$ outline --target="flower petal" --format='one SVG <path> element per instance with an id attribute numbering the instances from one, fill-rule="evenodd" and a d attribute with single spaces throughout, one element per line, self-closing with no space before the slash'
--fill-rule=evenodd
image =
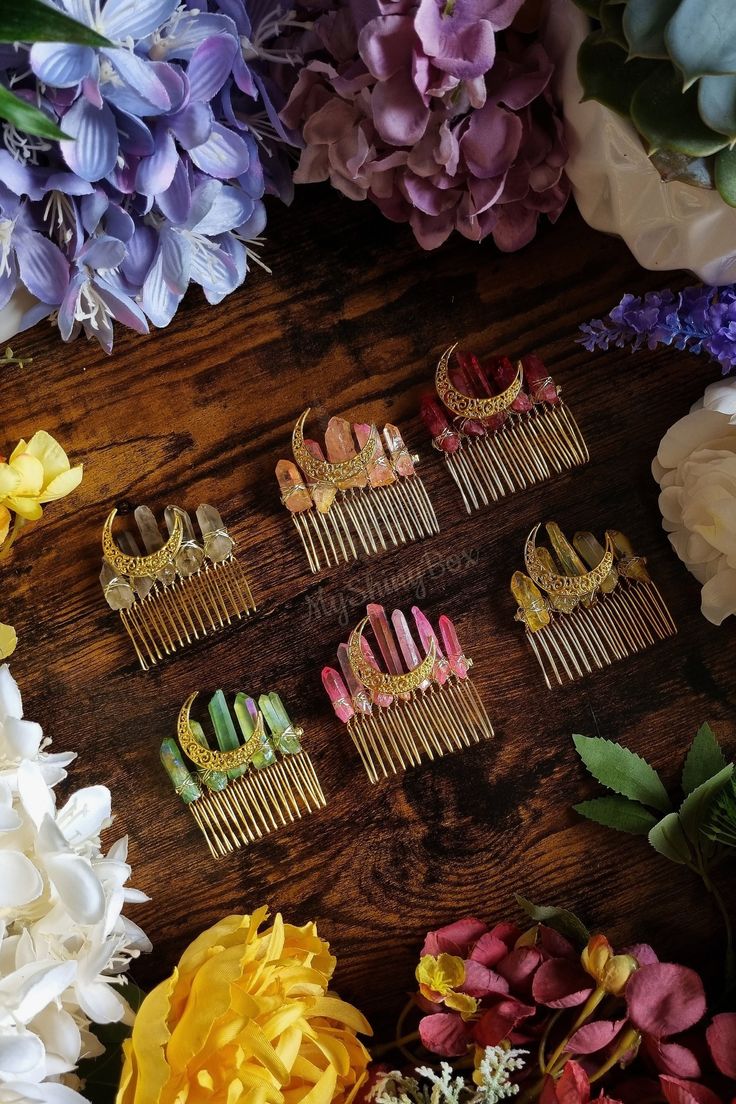
<path id="1" fill-rule="evenodd" d="M 168 20 L 177 6 L 178 0 L 146 0 L 146 4 L 141 4 L 139 0 L 107 0 L 102 10 L 100 29 L 105 36 L 114 40 L 129 38 L 138 39 L 146 37 Z"/>
<path id="2" fill-rule="evenodd" d="M 570 1053 L 583 1055 L 594 1054 L 613 1042 L 626 1021 L 622 1020 L 615 1021 L 601 1020 L 585 1024 L 571 1036 L 568 1045 Z"/>
<path id="3" fill-rule="evenodd" d="M 17 851 L 0 850 L 0 908 L 18 909 L 37 899 L 43 891 L 43 880 L 39 871 L 27 856 Z"/>
<path id="4" fill-rule="evenodd" d="M 163 260 L 162 251 L 160 248 L 156 258 L 146 277 L 142 290 L 142 302 L 144 311 L 155 327 L 163 328 L 168 325 L 176 312 L 182 296 L 171 291 L 163 278 Z"/>
<path id="5" fill-rule="evenodd" d="M 181 146 L 187 150 L 202 144 L 209 138 L 214 121 L 214 117 L 209 104 L 198 102 L 191 102 L 179 112 L 168 117 L 167 121 Z"/>
<path id="6" fill-rule="evenodd" d="M 136 189 L 147 195 L 155 195 L 168 189 L 172 182 L 179 162 L 179 157 L 173 137 L 169 130 L 164 126 L 157 124 L 154 133 L 154 150 L 151 156 L 142 158 L 139 163 L 136 175 Z"/>
<path id="7" fill-rule="evenodd" d="M 541 964 L 535 975 L 532 988 L 534 999 L 538 1002 L 554 1008 L 564 1008 L 576 1006 L 584 1002 L 592 990 L 593 986 L 592 979 L 577 962 L 564 959 L 551 959 Z"/>
<path id="8" fill-rule="evenodd" d="M 84 788 L 75 792 L 58 812 L 56 818 L 57 823 L 72 848 L 76 849 L 90 840 L 98 839 L 102 829 L 110 823 L 111 815 L 111 795 L 107 786 L 97 785 Z"/>
<path id="9" fill-rule="evenodd" d="M 706 1032 L 706 1038 L 713 1060 L 720 1072 L 732 1079 L 736 1079 L 736 1013 L 722 1013 L 714 1017 Z"/>
<path id="10" fill-rule="evenodd" d="M 433 1053 L 446 1057 L 460 1056 L 467 1052 L 470 1042 L 468 1028 L 459 1015 L 454 1015 L 450 1013 L 438 1013 L 423 1017 L 419 1025 L 419 1033 L 422 1044 Z"/>
<path id="11" fill-rule="evenodd" d="M 196 47 L 191 57 L 187 70 L 190 89 L 190 100 L 208 102 L 218 93 L 230 73 L 238 46 L 237 42 L 232 36 L 216 35 L 206 39 Z"/>
<path id="12" fill-rule="evenodd" d="M 91 47 L 76 45 L 69 43 L 35 42 L 30 51 L 30 64 L 35 75 L 45 84 L 58 88 L 73 87 L 95 70 L 96 62 L 95 52 Z"/>
<path id="13" fill-rule="evenodd" d="M 59 247 L 39 232 L 24 230 L 22 235 L 16 235 L 16 254 L 21 280 L 32 294 L 42 302 L 51 305 L 60 305 L 69 283 L 69 265 Z"/>
<path id="14" fill-rule="evenodd" d="M 685 1031 L 703 1017 L 706 1009 L 705 994 L 700 976 L 689 968 L 677 964 L 658 963 L 641 967 L 629 978 L 625 993 L 629 1016 L 635 1027 L 658 1040 Z"/>
<path id="15" fill-rule="evenodd" d="M 101 54 L 107 58 L 123 81 L 150 105 L 160 111 L 168 111 L 171 107 L 171 101 L 166 88 L 157 75 L 155 67 L 147 60 L 126 49 L 118 49 L 102 48 Z M 113 96 L 109 98 L 114 102 Z"/>
<path id="16" fill-rule="evenodd" d="M 5 659 L 12 655 L 15 650 L 17 643 L 17 636 L 16 631 L 12 626 L 0 623 L 0 659 Z"/>
<path id="17" fill-rule="evenodd" d="M 21 694 L 18 685 L 13 677 L 7 664 L 1 664 L 0 669 L 0 722 L 5 722 L 9 718 L 21 718 L 23 714 Z"/>
<path id="18" fill-rule="evenodd" d="M 105 103 L 101 109 L 94 108 L 85 98 L 79 98 L 64 116 L 62 126 L 74 141 L 60 141 L 61 152 L 69 168 L 87 181 L 99 180 L 111 172 L 116 162 L 118 147 L 117 127 L 111 108 Z"/>
<path id="19" fill-rule="evenodd" d="M 38 1037 L 30 1032 L 20 1032 L 16 1034 L 0 1034 L 0 1083 L 25 1080 L 36 1081 L 41 1080 L 45 1072 L 44 1068 L 45 1050 L 44 1045 Z"/>
<path id="20" fill-rule="evenodd" d="M 210 176 L 219 179 L 228 179 L 239 176 L 247 170 L 250 159 L 247 145 L 242 138 L 221 124 L 214 123 L 209 137 L 205 142 L 189 150 L 189 156 L 195 165 Z"/>

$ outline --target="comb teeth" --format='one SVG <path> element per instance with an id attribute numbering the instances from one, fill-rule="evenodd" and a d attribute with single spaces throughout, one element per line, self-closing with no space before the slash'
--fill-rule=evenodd
<path id="1" fill-rule="evenodd" d="M 286 757 L 260 771 L 253 771 L 229 782 L 226 788 L 220 792 L 206 791 L 188 806 L 207 843 L 213 858 L 219 858 L 248 845 L 278 829 L 324 807 L 326 800 L 308 753 L 303 750 Z"/>
<path id="2" fill-rule="evenodd" d="M 432 760 L 493 737 L 494 733 L 490 719 L 471 679 L 457 680 L 453 677 L 441 687 L 436 686 L 424 693 L 420 692 L 409 701 L 395 701 L 390 707 L 367 714 L 353 716 L 347 727 L 360 756 L 369 779 L 372 783 L 420 764 L 423 757 Z"/>
<path id="3" fill-rule="evenodd" d="M 576 421 L 568 408 L 561 402 L 555 406 L 535 407 L 530 414 L 514 415 L 500 428 L 481 437 L 464 437 L 460 448 L 455 452 L 444 454 L 451 475 L 457 485 L 468 513 L 535 484 L 545 481 L 566 470 L 589 461 L 589 452 Z"/>
<path id="4" fill-rule="evenodd" d="M 207 563 L 195 573 L 186 577 L 179 576 L 168 586 L 157 580 L 145 596 L 137 599 L 130 607 L 119 610 L 121 620 L 133 644 L 142 668 L 146 670 L 174 652 L 229 625 L 254 611 L 256 607 L 244 569 L 235 556 L 231 555 L 226 561 Z"/>
<path id="5" fill-rule="evenodd" d="M 356 488 L 340 491 L 327 512 L 323 513 L 314 508 L 290 515 L 302 542 L 312 573 L 357 559 L 362 555 L 369 557 L 387 549 L 426 538 L 439 532 L 439 526 L 433 506 L 420 476 L 414 475 L 385 486 Z"/>
<path id="6" fill-rule="evenodd" d="M 599 595 L 596 602 L 588 608 L 579 605 L 571 614 L 553 614 L 549 624 L 535 632 L 527 631 L 527 637 L 544 676 L 547 687 L 575 680 L 649 647 L 657 641 L 674 635 L 678 629 L 655 583 L 621 579 L 614 592 Z"/>

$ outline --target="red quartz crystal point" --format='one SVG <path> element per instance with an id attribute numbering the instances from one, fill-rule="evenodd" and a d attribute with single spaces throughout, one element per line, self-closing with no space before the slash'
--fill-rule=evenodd
<path id="1" fill-rule="evenodd" d="M 449 374 L 453 386 L 462 393 L 471 397 L 475 395 L 474 386 L 469 372 L 465 366 L 466 360 L 473 355 L 457 352 L 456 355 L 458 363 L 450 369 Z M 469 419 L 456 419 L 459 429 L 465 434 L 470 437 L 486 435 L 486 429 L 483 423 L 477 420 Z"/>
<path id="2" fill-rule="evenodd" d="M 446 453 L 453 453 L 460 447 L 460 438 L 457 432 L 451 428 L 444 410 L 435 396 L 431 394 L 427 394 L 422 397 L 420 405 L 420 415 L 426 427 L 433 438 L 433 446 Z"/>
<path id="3" fill-rule="evenodd" d="M 541 358 L 535 355 L 529 355 L 521 358 L 523 368 L 529 394 L 533 402 L 545 402 L 551 405 L 558 405 L 561 400 L 553 380 Z"/>
<path id="4" fill-rule="evenodd" d="M 495 390 L 487 374 L 478 358 L 473 354 L 464 354 L 463 365 L 470 383 L 470 390 L 466 392 L 477 398 L 484 398 L 491 397 L 495 394 Z M 500 430 L 509 415 L 505 412 L 483 419 L 482 425 L 493 432 Z"/>
<path id="5" fill-rule="evenodd" d="M 486 358 L 483 363 L 486 374 L 492 379 L 499 391 L 503 391 L 511 385 L 516 377 L 517 371 L 509 358 L 505 356 L 495 356 Z M 526 413 L 531 411 L 533 405 L 529 397 L 522 388 L 517 397 L 509 408 L 516 413 Z"/>

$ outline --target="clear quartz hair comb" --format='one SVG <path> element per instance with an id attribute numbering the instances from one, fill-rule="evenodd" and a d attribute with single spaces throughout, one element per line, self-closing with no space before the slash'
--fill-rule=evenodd
<path id="1" fill-rule="evenodd" d="M 161 762 L 179 797 L 188 808 L 206 840 L 213 857 L 220 858 L 326 805 L 326 800 L 308 753 L 301 746 L 302 729 L 292 723 L 279 695 L 273 691 L 260 696 L 257 701 L 242 692 L 235 696 L 233 706 L 235 722 L 222 689 L 218 690 L 209 701 L 208 708 L 216 739 L 217 749 L 212 748 L 201 725 L 189 716 L 197 694 L 192 694 L 183 705 L 178 718 L 176 739 L 169 737 L 162 742 L 160 752 Z"/>
<path id="2" fill-rule="evenodd" d="M 430 622 L 418 607 L 412 608 L 413 628 L 401 610 L 393 610 L 390 624 L 382 606 L 369 603 L 365 617 L 338 650 L 339 671 L 329 666 L 322 670 L 322 682 L 337 717 L 346 724 L 371 782 L 421 763 L 422 756 L 433 759 L 494 736 L 491 722 L 469 674 L 473 661 L 464 655 L 453 622 L 443 614 L 438 621 L 441 644 Z M 372 629 L 381 663 L 363 633 L 368 625 Z"/>
<path id="3" fill-rule="evenodd" d="M 514 365 L 506 356 L 480 358 L 453 345 L 444 352 L 438 363 L 435 378 L 436 394 L 423 396 L 419 413 L 459 490 L 467 513 L 588 461 L 588 450 L 574 417 L 561 398 L 560 392 L 539 356 L 525 356 Z"/>
<path id="4" fill-rule="evenodd" d="M 540 525 L 535 526 L 527 539 L 524 553 L 526 572 L 516 571 L 511 579 L 511 590 L 518 606 L 515 617 L 525 625 L 527 638 L 544 675 L 548 687 L 578 678 L 644 649 L 677 632 L 674 620 L 646 568 L 646 560 L 634 554 L 630 543 L 623 533 L 613 530 L 606 531 L 604 548 L 591 532 L 577 532 L 571 544 L 556 523 L 550 521 L 545 527 L 551 548 L 536 545 Z"/>
<path id="5" fill-rule="evenodd" d="M 217 509 L 204 503 L 196 509 L 199 537 L 195 533 L 189 514 L 178 506 L 167 506 L 164 517 L 168 535 L 165 539 L 151 510 L 146 506 L 138 506 L 134 512 L 139 537 L 123 529 L 116 540 L 112 530 L 117 510 L 112 510 L 105 522 L 102 539 L 103 559 L 100 580 L 108 606 L 118 612 L 143 669 L 147 669 L 175 651 L 248 615 L 256 608 L 244 569 L 234 552 L 234 543 Z"/>
<path id="6" fill-rule="evenodd" d="M 320 443 L 303 437 L 308 410 L 298 419 L 292 435 L 293 461 L 278 460 L 276 474 L 283 503 L 289 512 L 303 545 L 312 572 L 377 553 L 390 547 L 418 540 L 440 531 L 434 509 L 421 479 L 416 473 L 418 458 L 409 452 L 397 427 L 388 423 L 383 430 L 383 442 L 375 425 L 353 424 L 341 417 L 330 417 L 325 436 L 326 459 Z"/>

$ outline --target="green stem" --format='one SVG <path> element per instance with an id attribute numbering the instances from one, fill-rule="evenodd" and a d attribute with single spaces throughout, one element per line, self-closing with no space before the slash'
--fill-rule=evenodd
<path id="1" fill-rule="evenodd" d="M 617 1063 L 621 1059 L 637 1045 L 640 1038 L 639 1032 L 635 1028 L 631 1028 L 625 1032 L 616 1048 L 607 1060 L 600 1066 L 596 1072 L 589 1077 L 590 1083 L 597 1081 L 613 1068 Z"/>
<path id="2" fill-rule="evenodd" d="M 599 985 L 590 995 L 573 1025 L 567 1034 L 560 1042 L 547 1063 L 544 1073 L 549 1073 L 563 1053 L 571 1037 L 593 1013 L 606 995 L 606 990 Z"/>
<path id="3" fill-rule="evenodd" d="M 697 864 L 688 864 L 692 870 L 700 876 L 706 889 L 711 895 L 722 917 L 726 939 L 725 968 L 725 984 L 726 992 L 730 992 L 736 985 L 736 958 L 732 922 L 727 908 L 720 892 L 712 880 L 699 848 L 696 848 Z"/>

